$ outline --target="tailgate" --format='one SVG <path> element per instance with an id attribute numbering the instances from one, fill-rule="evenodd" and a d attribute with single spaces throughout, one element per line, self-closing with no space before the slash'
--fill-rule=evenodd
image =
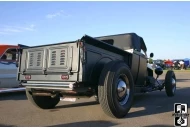
<path id="1" fill-rule="evenodd" d="M 76 42 L 74 43 L 68 43 L 53 45 L 37 47 L 28 48 L 23 50 L 21 57 L 19 70 L 21 74 L 20 76 L 20 80 L 24 80 L 24 77 L 21 75 L 30 75 L 32 76 L 31 80 L 60 80 L 60 78 L 56 79 L 57 75 L 64 74 L 68 74 L 73 73 L 73 77 L 72 80 L 77 80 L 77 76 L 74 76 L 78 71 L 79 54 L 79 50 Z M 35 77 L 33 76 L 32 75 L 36 75 Z"/>

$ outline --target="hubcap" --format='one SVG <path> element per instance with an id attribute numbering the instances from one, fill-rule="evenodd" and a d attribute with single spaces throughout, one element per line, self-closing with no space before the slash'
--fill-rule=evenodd
<path id="1" fill-rule="evenodd" d="M 118 84 L 118 94 L 119 98 L 123 98 L 121 97 L 125 96 L 125 94 L 127 90 L 126 89 L 126 85 L 124 81 L 122 80 L 120 80 Z"/>
<path id="2" fill-rule="evenodd" d="M 173 77 L 172 80 L 172 85 L 173 89 L 172 87 L 173 94 L 175 92 L 176 88 L 176 81 Z"/>
<path id="3" fill-rule="evenodd" d="M 121 105 L 127 104 L 125 103 L 128 101 L 130 89 L 129 88 L 129 83 L 126 83 L 123 79 L 119 78 L 118 81 L 117 88 L 117 92 L 118 100 L 120 104 Z"/>

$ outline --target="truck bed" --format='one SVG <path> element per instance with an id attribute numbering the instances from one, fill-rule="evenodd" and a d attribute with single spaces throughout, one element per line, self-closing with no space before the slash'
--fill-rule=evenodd
<path id="1" fill-rule="evenodd" d="M 94 86 L 98 84 L 99 77 L 104 65 L 109 62 L 113 60 L 123 60 L 131 67 L 132 54 L 114 46 L 86 35 L 77 41 L 54 44 L 40 46 L 30 47 L 22 49 L 22 53 L 19 59 L 20 64 L 18 71 L 18 79 L 23 86 L 31 86 L 41 88 L 47 87 L 59 89 L 63 87 L 64 88 L 72 88 L 74 84 L 79 82 L 85 84 Z"/>

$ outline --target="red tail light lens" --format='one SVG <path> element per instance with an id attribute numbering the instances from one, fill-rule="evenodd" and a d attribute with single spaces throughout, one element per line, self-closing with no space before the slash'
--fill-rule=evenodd
<path id="1" fill-rule="evenodd" d="M 69 79 L 69 75 L 61 75 L 61 79 L 64 80 L 68 80 Z"/>
<path id="2" fill-rule="evenodd" d="M 25 79 L 28 80 L 32 79 L 31 78 L 31 75 L 25 75 Z"/>

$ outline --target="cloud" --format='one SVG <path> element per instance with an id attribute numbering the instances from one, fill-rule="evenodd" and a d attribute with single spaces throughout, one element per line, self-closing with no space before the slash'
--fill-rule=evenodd
<path id="1" fill-rule="evenodd" d="M 22 32 L 22 30 L 11 28 L 6 28 L 2 30 L 5 32 Z"/>
<path id="2" fill-rule="evenodd" d="M 47 13 L 46 18 L 51 19 L 56 17 L 61 16 L 67 17 L 70 16 L 70 15 L 66 13 L 62 10 L 59 11 L 54 13 L 48 14 Z"/>
<path id="3" fill-rule="evenodd" d="M 10 34 L 2 31 L 1 32 L 0 30 L 0 34 Z"/>
<path id="4" fill-rule="evenodd" d="M 35 26 L 36 25 L 32 24 L 27 27 L 18 27 L 19 29 L 29 31 L 34 31 Z"/>
<path id="5" fill-rule="evenodd" d="M 19 33 L 29 31 L 34 31 L 35 29 L 35 25 L 33 24 L 26 26 L 7 26 L 9 25 L 0 26 L 0 34 L 6 34 Z"/>

